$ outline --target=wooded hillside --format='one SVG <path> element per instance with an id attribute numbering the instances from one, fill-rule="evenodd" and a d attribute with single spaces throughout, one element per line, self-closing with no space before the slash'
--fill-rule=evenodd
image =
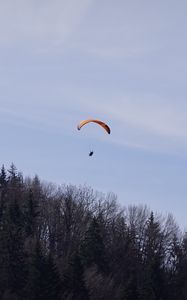
<path id="1" fill-rule="evenodd" d="M 122 208 L 117 202 L 116 196 L 112 194 L 105 195 L 94 191 L 90 188 L 85 186 L 79 187 L 68 185 L 56 186 L 49 183 L 44 183 L 36 176 L 32 178 L 24 178 L 22 174 L 17 171 L 13 164 L 9 170 L 1 167 L 0 178 L 0 300 L 15 300 L 19 299 L 32 300 L 48 299 L 85 300 L 168 300 L 187 300 L 187 236 L 181 233 L 172 216 L 163 217 L 155 214 L 144 206 Z"/>

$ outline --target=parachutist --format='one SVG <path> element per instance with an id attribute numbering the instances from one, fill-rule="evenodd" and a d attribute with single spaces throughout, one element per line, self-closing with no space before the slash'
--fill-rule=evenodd
<path id="1" fill-rule="evenodd" d="M 86 119 L 88 120 L 84 120 L 80 121 L 81 122 L 77 125 L 77 129 L 79 130 L 85 125 L 91 122 L 95 123 L 99 125 L 109 134 L 111 133 L 111 130 L 109 126 L 103 122 L 99 120 L 95 119 Z M 90 158 L 94 153 L 94 151 L 90 151 L 89 154 Z"/>

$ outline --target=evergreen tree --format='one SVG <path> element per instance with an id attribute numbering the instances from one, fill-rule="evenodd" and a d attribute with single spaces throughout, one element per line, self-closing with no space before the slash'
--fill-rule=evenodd
<path id="1" fill-rule="evenodd" d="M 165 285 L 164 289 L 165 297 L 165 298 L 170 300 L 174 300 L 178 298 L 182 299 L 181 293 L 181 289 L 178 289 L 177 285 L 178 285 L 179 281 L 178 283 L 179 276 L 178 278 L 179 272 L 178 274 L 179 269 L 180 261 L 182 257 L 182 249 L 181 244 L 177 236 L 174 234 L 173 238 L 169 246 L 169 251 L 166 263 L 165 272 L 165 279 L 164 277 Z M 180 273 L 181 275 L 181 271 L 180 269 Z"/>
<path id="2" fill-rule="evenodd" d="M 187 233 L 186 233 L 183 239 L 182 244 L 180 250 L 181 250 L 179 254 L 178 255 L 178 262 L 176 272 L 176 293 L 178 298 L 182 300 L 186 300 L 187 298 Z"/>
<path id="3" fill-rule="evenodd" d="M 125 245 L 124 252 L 122 255 L 123 266 L 123 270 L 121 270 L 121 276 L 123 280 L 124 299 L 129 300 L 139 299 L 138 286 L 138 277 L 140 276 L 139 271 L 140 273 L 140 265 L 136 240 L 136 235 L 135 230 L 133 227 L 130 229 L 128 229 L 127 235 L 125 239 Z"/>
<path id="4" fill-rule="evenodd" d="M 70 259 L 67 267 L 64 273 L 63 278 L 63 291 L 64 289 L 63 295 L 63 299 L 76 300 L 88 300 L 88 293 L 85 286 L 84 279 L 84 271 L 79 254 L 76 252 L 74 253 L 73 253 Z"/>
<path id="5" fill-rule="evenodd" d="M 4 164 L 1 169 L 0 178 L 0 227 L 2 222 L 4 211 L 5 213 L 5 196 L 7 192 L 7 178 L 6 171 L 4 167 Z"/>
<path id="6" fill-rule="evenodd" d="M 10 185 L 11 183 L 12 187 L 16 185 L 18 181 L 17 170 L 14 164 L 12 163 L 9 169 L 8 170 L 9 175 L 8 176 L 8 181 Z"/>
<path id="7" fill-rule="evenodd" d="M 93 266 L 91 265 L 95 265 L 98 267 L 99 271 L 105 272 L 106 271 L 108 266 L 107 265 L 106 253 L 104 244 L 101 233 L 100 227 L 98 222 L 96 218 L 94 216 L 89 227 L 85 235 L 85 237 L 81 245 L 81 250 L 80 248 L 81 253 L 81 257 L 83 265 L 87 268 Z"/>
<path id="8" fill-rule="evenodd" d="M 60 296 L 62 292 L 62 283 L 60 278 L 59 273 L 57 269 L 56 263 L 55 263 L 51 253 L 49 253 L 46 258 L 45 271 L 45 281 L 46 279 L 45 288 L 45 299 L 48 300 L 56 300 L 60 299 Z"/>
<path id="9" fill-rule="evenodd" d="M 2 188 L 6 187 L 7 181 L 7 176 L 6 171 L 4 165 L 2 165 L 0 176 L 0 188 Z"/>
<path id="10" fill-rule="evenodd" d="M 160 225 L 157 221 L 156 223 L 153 212 L 152 211 L 149 220 L 148 218 L 147 227 L 145 233 L 145 239 L 143 253 L 143 275 L 142 288 L 140 292 L 142 298 L 140 299 L 150 300 L 165 299 L 160 295 L 162 295 L 163 283 L 164 276 L 163 261 L 164 254 L 162 244 L 163 237 L 160 230 Z"/>
<path id="11" fill-rule="evenodd" d="M 45 300 L 46 298 L 47 290 L 48 290 L 46 286 L 46 260 L 42 252 L 41 246 L 40 242 L 38 238 L 34 239 L 34 237 L 30 242 L 30 253 L 27 252 L 27 271 L 26 282 L 25 291 L 26 299 L 31 300 Z"/>
<path id="12" fill-rule="evenodd" d="M 23 292 L 25 281 L 25 271 L 24 248 L 24 233 L 22 228 L 23 222 L 23 215 L 18 204 L 16 199 L 13 201 L 7 201 L 1 224 L 0 233 L 0 296 L 3 300 L 4 295 L 8 294 L 15 298 L 23 297 Z"/>
<path id="13" fill-rule="evenodd" d="M 39 207 L 38 200 L 34 198 L 34 196 L 31 188 L 28 192 L 27 195 L 28 195 L 25 202 L 25 210 L 24 208 L 25 214 L 25 223 L 26 237 L 33 237 L 37 235 L 38 235 L 37 228 L 38 222 L 38 218 L 40 213 L 39 211 Z"/>

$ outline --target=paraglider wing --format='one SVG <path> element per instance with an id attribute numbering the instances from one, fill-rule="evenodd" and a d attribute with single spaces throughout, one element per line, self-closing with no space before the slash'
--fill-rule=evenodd
<path id="1" fill-rule="evenodd" d="M 88 123 L 92 122 L 96 123 L 104 128 L 109 135 L 111 131 L 109 126 L 103 122 L 99 120 L 91 119 L 87 119 L 89 120 L 84 120 L 79 123 L 77 127 L 78 131 L 79 130 L 85 125 Z"/>

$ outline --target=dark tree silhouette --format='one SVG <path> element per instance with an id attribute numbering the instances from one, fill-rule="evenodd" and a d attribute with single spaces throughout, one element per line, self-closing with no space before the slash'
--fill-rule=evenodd
<path id="1" fill-rule="evenodd" d="M 137 207 L 121 208 L 113 194 L 104 195 L 84 186 L 80 187 L 65 185 L 57 187 L 49 183 L 42 183 L 37 175 L 33 178 L 24 178 L 17 170 L 13 163 L 7 171 L 3 165 L 0 172 L 0 300 L 57 300 L 106 300 L 110 299 L 117 300 L 173 300 L 178 299 L 187 300 L 187 234 L 182 234 L 171 216 L 165 218 L 157 216 L 146 207 Z"/>

